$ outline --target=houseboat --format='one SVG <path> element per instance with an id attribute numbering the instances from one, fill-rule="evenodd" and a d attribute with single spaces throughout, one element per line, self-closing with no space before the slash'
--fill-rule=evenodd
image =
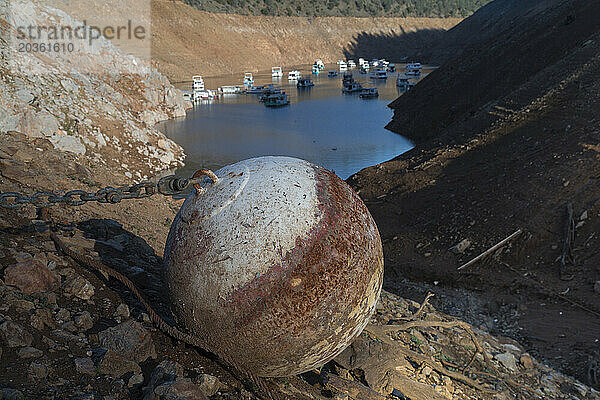
<path id="1" fill-rule="evenodd" d="M 356 62 L 355 64 L 354 60 L 348 60 L 347 63 L 348 68 L 352 69 L 356 67 Z"/>
<path id="2" fill-rule="evenodd" d="M 378 68 L 370 73 L 370 78 L 375 79 L 387 79 L 387 71 L 383 68 Z"/>
<path id="3" fill-rule="evenodd" d="M 248 88 L 245 92 L 247 94 L 263 94 L 264 91 L 273 88 L 273 87 L 272 83 L 271 85 L 261 86 L 252 86 Z"/>
<path id="4" fill-rule="evenodd" d="M 363 88 L 360 92 L 359 96 L 362 98 L 374 98 L 378 97 L 378 92 L 377 88 L 373 87 L 371 88 Z"/>
<path id="5" fill-rule="evenodd" d="M 319 74 L 321 69 L 319 67 L 317 64 L 313 64 L 312 69 L 312 74 L 318 75 Z"/>
<path id="6" fill-rule="evenodd" d="M 272 77 L 275 78 L 281 78 L 283 75 L 282 68 L 280 67 L 272 67 Z"/>
<path id="7" fill-rule="evenodd" d="M 409 77 L 404 74 L 399 74 L 396 81 L 396 86 L 402 91 L 407 91 L 415 85 L 415 83 L 409 80 Z"/>
<path id="8" fill-rule="evenodd" d="M 300 71 L 296 70 L 295 70 L 288 72 L 288 80 L 297 80 L 301 78 L 301 74 Z"/>
<path id="9" fill-rule="evenodd" d="M 354 82 L 353 76 L 352 73 L 348 72 L 346 72 L 343 74 L 342 81 L 343 86 L 347 86 L 346 85 L 351 83 Z"/>
<path id="10" fill-rule="evenodd" d="M 345 61 L 341 60 L 339 60 L 338 63 L 339 67 L 339 71 L 344 72 L 342 71 L 347 71 L 347 63 Z"/>
<path id="11" fill-rule="evenodd" d="M 297 84 L 297 88 L 309 88 L 314 86 L 314 84 L 311 80 L 311 79 L 306 78 L 302 78 L 298 80 Z"/>
<path id="12" fill-rule="evenodd" d="M 314 66 L 315 65 L 321 70 L 322 70 L 326 67 L 325 66 L 322 60 L 318 59 L 314 62 Z"/>
<path id="13" fill-rule="evenodd" d="M 230 95 L 237 94 L 241 93 L 242 89 L 240 86 L 223 86 L 218 88 L 218 92 L 221 94 L 226 95 Z"/>
<path id="14" fill-rule="evenodd" d="M 362 88 L 361 84 L 355 81 L 353 81 L 343 86 L 345 87 L 342 88 L 342 93 L 348 94 L 349 93 L 354 93 L 359 92 L 363 89 Z"/>
<path id="15" fill-rule="evenodd" d="M 264 100 L 264 102 L 265 106 L 270 107 L 279 107 L 289 105 L 290 103 L 289 99 L 287 94 L 283 93 L 278 93 L 280 94 L 274 94 L 267 96 Z"/>
<path id="16" fill-rule="evenodd" d="M 216 98 L 217 94 L 216 92 L 212 90 L 208 90 L 204 89 L 204 90 L 193 91 L 193 101 L 195 102 L 208 100 L 212 100 Z"/>
<path id="17" fill-rule="evenodd" d="M 203 90 L 205 89 L 205 85 L 203 79 L 201 75 L 196 75 L 192 77 L 193 82 L 192 85 L 192 91 Z"/>
<path id="18" fill-rule="evenodd" d="M 261 102 L 265 102 L 268 98 L 269 96 L 277 94 L 286 94 L 280 89 L 278 89 L 270 87 L 271 88 L 265 88 L 262 93 L 259 97 L 259 101 Z"/>
<path id="19" fill-rule="evenodd" d="M 252 85 L 254 82 L 253 76 L 252 73 L 248 72 L 244 74 L 243 83 L 244 86 Z"/>
<path id="20" fill-rule="evenodd" d="M 418 77 L 421 75 L 422 65 L 419 63 L 410 63 L 405 66 L 405 74 L 408 76 Z"/>
<path id="21" fill-rule="evenodd" d="M 330 70 L 329 72 L 328 70 L 328 77 L 333 78 L 338 76 L 338 72 L 334 70 Z"/>

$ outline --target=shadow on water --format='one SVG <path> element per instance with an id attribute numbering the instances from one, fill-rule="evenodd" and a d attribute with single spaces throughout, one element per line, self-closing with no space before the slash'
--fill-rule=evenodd
<path id="1" fill-rule="evenodd" d="M 423 58 L 425 54 L 424 50 L 429 48 L 441 40 L 446 31 L 443 29 L 424 29 L 416 31 L 406 31 L 401 26 L 399 31 L 393 31 L 389 33 L 382 32 L 377 34 L 363 32 L 355 35 L 350 43 L 343 51 L 345 58 L 357 60 L 360 57 L 367 59 L 378 58 L 383 58 L 397 62 L 405 60 L 411 61 L 412 60 L 427 63 L 429 60 Z"/>

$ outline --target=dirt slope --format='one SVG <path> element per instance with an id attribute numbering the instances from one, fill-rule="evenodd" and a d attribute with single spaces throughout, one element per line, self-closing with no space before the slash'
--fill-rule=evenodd
<path id="1" fill-rule="evenodd" d="M 531 88 L 533 92 L 528 94 L 518 104 L 500 104 L 500 98 L 519 88 L 538 73 L 561 60 L 573 49 L 581 45 L 600 28 L 598 17 L 600 10 L 600 2 L 569 1 L 525 2 L 513 3 L 507 0 L 501 0 L 486 6 L 491 8 L 497 3 L 510 6 L 501 10 L 502 18 L 490 19 L 495 22 L 490 29 L 495 34 L 485 41 L 467 48 L 421 82 L 416 90 L 398 98 L 391 106 L 396 111 L 393 122 L 387 128 L 418 140 L 438 136 L 441 130 L 447 131 L 449 126 L 471 117 L 482 108 L 490 109 L 495 106 L 512 108 L 521 106 L 536 95 L 541 95 L 552 85 L 556 83 L 556 77 Z M 480 19 L 477 12 L 473 17 L 475 22 L 464 21 L 461 30 L 473 33 L 480 30 Z M 564 77 L 581 63 L 577 62 L 563 64 Z M 489 119 L 482 122 L 488 125 Z"/>
<path id="2" fill-rule="evenodd" d="M 600 351 L 600 250 L 600 158 L 598 112 L 600 105 L 600 22 L 594 17 L 600 14 L 600 3 L 577 1 L 556 3 L 549 1 L 547 11 L 532 10 L 530 1 L 523 3 L 522 17 L 498 36 L 465 51 L 459 62 L 448 63 L 391 105 L 397 111 L 389 128 L 417 140 L 417 148 L 394 160 L 365 170 L 349 179 L 367 202 L 384 237 L 388 287 L 401 295 L 419 297 L 428 289 L 438 293 L 437 303 L 442 309 L 501 334 L 520 340 L 529 350 L 562 371 L 598 387 L 598 355 Z M 558 258 L 562 253 L 568 201 L 573 204 L 576 229 L 573 264 L 560 276 Z M 491 257 L 460 272 L 455 269 L 520 228 L 524 233 Z M 448 249 L 466 238 L 471 244 L 462 254 Z M 404 279 L 416 282 L 408 285 Z"/>
<path id="3" fill-rule="evenodd" d="M 153 0 L 152 5 L 152 28 L 153 34 L 152 55 L 156 67 L 173 81 L 189 80 L 192 74 L 217 75 L 235 72 L 264 70 L 276 65 L 288 66 L 311 63 L 318 57 L 329 63 L 345 57 L 345 49 L 350 55 L 355 48 L 364 49 L 364 40 L 373 40 L 366 50 L 391 59 L 399 53 L 407 55 L 426 44 L 439 39 L 444 32 L 459 22 L 459 18 L 440 19 L 436 18 L 393 18 L 293 17 L 247 16 L 209 13 L 197 10 L 179 1 Z M 389 38 L 406 36 L 400 50 L 387 45 Z"/>

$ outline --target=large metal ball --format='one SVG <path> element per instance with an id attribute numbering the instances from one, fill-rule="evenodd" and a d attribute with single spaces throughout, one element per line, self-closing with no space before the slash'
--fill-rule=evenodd
<path id="1" fill-rule="evenodd" d="M 362 332 L 375 308 L 382 287 L 383 257 L 380 237 L 375 222 L 364 204 L 348 185 L 332 172 L 302 160 L 286 157 L 262 157 L 239 162 L 216 171 L 219 181 L 203 183 L 203 189 L 188 196 L 171 226 L 165 249 L 166 280 L 176 316 L 192 334 L 205 339 L 209 350 L 235 360 L 236 365 L 259 376 L 274 377 L 302 373 L 322 365 L 336 356 Z"/>

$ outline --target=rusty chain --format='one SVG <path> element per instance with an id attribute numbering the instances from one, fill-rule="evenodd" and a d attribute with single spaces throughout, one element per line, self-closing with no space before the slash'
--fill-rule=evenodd
<path id="1" fill-rule="evenodd" d="M 118 203 L 125 199 L 140 199 L 149 197 L 157 193 L 167 196 L 175 195 L 184 193 L 190 185 L 198 185 L 206 179 L 206 176 L 201 176 L 189 178 L 182 178 L 175 175 L 170 175 L 162 178 L 157 182 L 146 181 L 129 186 L 113 187 L 106 187 L 94 192 L 89 193 L 83 190 L 73 190 L 69 191 L 64 194 L 57 194 L 47 191 L 41 191 L 29 196 L 18 192 L 8 192 L 0 193 L 0 207 L 13 209 L 21 207 L 26 204 L 31 204 L 39 208 L 48 207 L 58 204 L 66 204 L 72 206 L 79 206 L 89 202 L 109 203 L 114 204 Z"/>

